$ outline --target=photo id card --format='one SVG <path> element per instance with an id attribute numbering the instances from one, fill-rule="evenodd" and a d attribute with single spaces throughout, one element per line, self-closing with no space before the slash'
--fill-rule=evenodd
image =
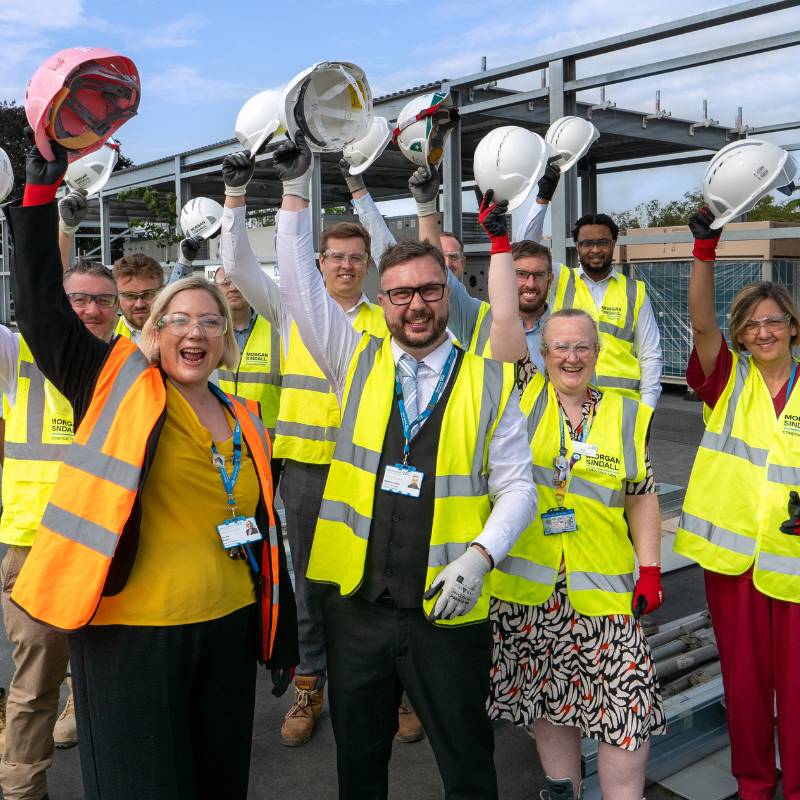
<path id="1" fill-rule="evenodd" d="M 542 520 L 545 535 L 550 535 L 567 533 L 577 531 L 577 524 L 574 510 L 567 508 L 553 508 L 542 514 Z"/>
<path id="2" fill-rule="evenodd" d="M 594 457 L 596 456 L 598 451 L 596 445 L 578 441 L 573 441 L 573 451 L 581 456 Z"/>
<path id="3" fill-rule="evenodd" d="M 259 530 L 256 521 L 253 517 L 238 516 L 227 520 L 217 526 L 218 531 L 224 548 L 227 550 L 247 544 L 255 543 L 262 540 L 263 536 Z"/>
<path id="4" fill-rule="evenodd" d="M 421 486 L 424 474 L 410 466 L 399 464 L 393 466 L 387 465 L 381 487 L 381 489 L 385 491 L 415 498 L 419 498 L 421 491 Z"/>

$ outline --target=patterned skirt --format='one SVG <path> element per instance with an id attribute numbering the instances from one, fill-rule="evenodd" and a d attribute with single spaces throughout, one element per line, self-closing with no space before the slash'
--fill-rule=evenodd
<path id="1" fill-rule="evenodd" d="M 554 724 L 578 727 L 584 736 L 628 750 L 636 750 L 653 735 L 666 732 L 666 721 L 657 677 L 648 644 L 637 621 L 627 615 L 592 617 L 576 612 L 568 599 L 565 576 L 562 572 L 550 599 L 537 607 L 492 600 L 493 662 L 488 713 L 492 719 L 504 719 L 525 727 L 541 717 Z"/>

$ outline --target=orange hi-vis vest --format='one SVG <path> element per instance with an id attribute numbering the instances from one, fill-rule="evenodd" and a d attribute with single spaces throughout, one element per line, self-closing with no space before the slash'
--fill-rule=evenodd
<path id="1" fill-rule="evenodd" d="M 160 368 L 151 364 L 132 341 L 121 336 L 115 341 L 97 379 L 90 405 L 69 447 L 32 548 L 13 589 L 11 600 L 36 620 L 69 633 L 88 625 L 96 612 L 120 538 L 146 476 L 145 461 L 157 443 L 150 438 L 166 411 L 166 389 Z M 266 662 L 272 653 L 278 623 L 279 569 L 278 541 L 272 502 L 271 446 L 255 403 L 228 394 L 255 467 L 269 522 L 269 535 L 264 538 L 257 595 L 261 618 L 260 655 Z"/>

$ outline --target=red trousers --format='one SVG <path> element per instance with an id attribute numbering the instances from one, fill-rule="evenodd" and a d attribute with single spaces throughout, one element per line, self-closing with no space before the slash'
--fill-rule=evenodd
<path id="1" fill-rule="evenodd" d="M 781 757 L 782 785 L 785 800 L 800 800 L 800 604 L 773 599 L 758 591 L 752 582 L 752 569 L 742 575 L 731 576 L 705 571 L 706 594 L 720 655 L 732 756 L 732 773 L 737 780 L 740 800 L 772 800 L 777 782 L 774 741 L 775 711 L 777 701 L 778 742 Z"/>

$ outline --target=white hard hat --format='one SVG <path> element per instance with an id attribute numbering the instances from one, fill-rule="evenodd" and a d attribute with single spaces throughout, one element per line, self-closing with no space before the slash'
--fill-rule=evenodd
<path id="1" fill-rule="evenodd" d="M 585 119 L 573 116 L 565 116 L 555 121 L 549 128 L 545 136 L 545 140 L 556 152 L 561 157 L 555 163 L 563 173 L 570 169 L 588 151 L 591 146 L 599 137 L 599 132 L 593 124 Z"/>
<path id="2" fill-rule="evenodd" d="M 223 207 L 211 198 L 199 197 L 191 200 L 185 204 L 181 211 L 180 218 L 180 226 L 185 237 L 201 236 L 207 240 L 216 233 L 221 226 Z"/>
<path id="3" fill-rule="evenodd" d="M 510 211 L 522 204 L 543 175 L 549 159 L 555 155 L 554 150 L 537 134 L 519 126 L 502 126 L 492 130 L 480 141 L 475 150 L 473 165 L 475 179 L 483 194 L 492 188 L 496 201 L 508 200 Z"/>
<path id="4" fill-rule="evenodd" d="M 277 134 L 286 133 L 281 121 L 281 93 L 277 90 L 265 90 L 251 97 L 242 107 L 237 116 L 235 126 L 235 136 L 244 148 L 253 156 Z"/>
<path id="5" fill-rule="evenodd" d="M 14 178 L 12 166 L 9 158 L 6 152 L 0 148 L 0 202 L 6 199 L 13 189 L 14 183 Z"/>
<path id="6" fill-rule="evenodd" d="M 71 190 L 82 190 L 89 196 L 100 191 L 108 181 L 117 163 L 119 155 L 119 143 L 110 137 L 99 149 L 71 163 L 68 168 L 65 175 L 65 181 Z"/>
<path id="7" fill-rule="evenodd" d="M 442 131 L 440 127 L 442 120 L 452 121 L 459 111 L 454 108 L 452 98 L 449 92 L 435 92 L 413 98 L 404 107 L 398 116 L 397 125 L 393 133 L 393 140 L 399 147 L 404 156 L 415 165 L 425 167 L 436 167 L 440 162 L 444 153 L 444 145 L 453 127 L 449 126 Z"/>
<path id="8" fill-rule="evenodd" d="M 752 209 L 760 199 L 773 190 L 782 188 L 792 183 L 798 173 L 798 167 L 794 159 L 782 148 L 770 142 L 757 139 L 746 139 L 728 144 L 715 154 L 707 167 L 703 184 L 704 198 L 715 218 L 710 228 L 718 229 L 735 217 Z"/>
<path id="9" fill-rule="evenodd" d="M 383 152 L 391 140 L 392 134 L 387 120 L 383 117 L 375 117 L 365 137 L 349 144 L 344 147 L 342 155 L 350 165 L 349 171 L 351 175 L 358 175 L 364 172 Z"/>
<path id="10" fill-rule="evenodd" d="M 365 136 L 373 119 L 371 90 L 364 71 L 356 65 L 348 62 L 320 62 L 298 74 L 287 84 L 282 94 L 280 112 L 281 121 L 290 139 L 294 141 L 297 130 L 302 130 L 311 149 L 317 152 L 341 152 L 344 146 Z"/>

